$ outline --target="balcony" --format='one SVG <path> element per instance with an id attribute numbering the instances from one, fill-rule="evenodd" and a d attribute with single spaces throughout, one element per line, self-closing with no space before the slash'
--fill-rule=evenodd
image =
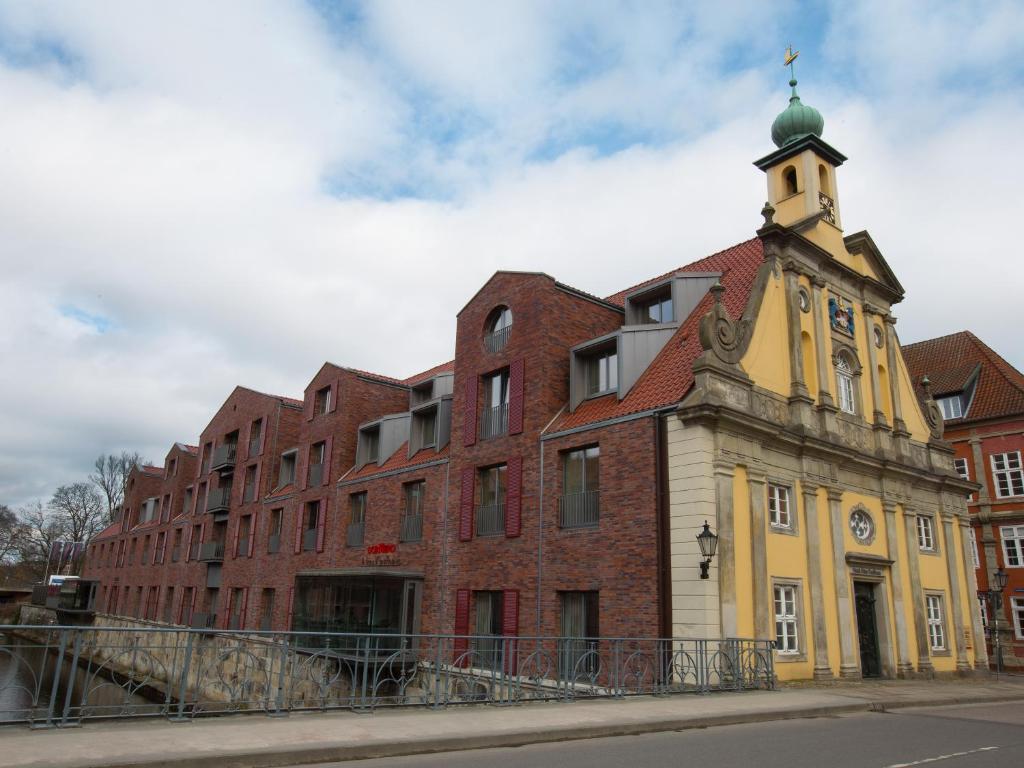
<path id="1" fill-rule="evenodd" d="M 363 546 L 365 530 L 365 522 L 355 522 L 348 525 L 346 536 L 346 545 L 350 547 L 358 547 Z"/>
<path id="2" fill-rule="evenodd" d="M 237 447 L 235 443 L 226 443 L 219 446 L 214 450 L 211 465 L 211 471 L 228 472 L 233 471 L 235 466 Z"/>
<path id="3" fill-rule="evenodd" d="M 400 535 L 400 542 L 416 542 L 421 541 L 423 520 L 422 515 L 417 514 L 415 515 L 404 515 L 401 520 Z"/>
<path id="4" fill-rule="evenodd" d="M 207 497 L 206 510 L 209 513 L 229 512 L 230 508 L 231 487 L 221 487 L 219 488 L 212 488 L 209 492 Z"/>
<path id="5" fill-rule="evenodd" d="M 316 549 L 318 534 L 318 529 L 314 528 L 304 530 L 302 541 L 302 547 L 303 551 L 313 551 Z"/>
<path id="6" fill-rule="evenodd" d="M 309 468 L 308 485 L 311 487 L 316 487 L 321 485 L 324 477 L 324 465 L 322 462 L 317 464 L 311 464 Z"/>
<path id="7" fill-rule="evenodd" d="M 485 408 L 481 416 L 480 433 L 481 439 L 487 439 L 500 436 L 506 434 L 508 430 L 508 403 L 504 403 L 493 407 Z"/>
<path id="8" fill-rule="evenodd" d="M 277 553 L 280 549 L 280 534 L 271 534 L 268 538 L 268 553 Z"/>
<path id="9" fill-rule="evenodd" d="M 559 499 L 559 526 L 565 528 L 596 527 L 599 522 L 599 490 L 566 494 Z"/>
<path id="10" fill-rule="evenodd" d="M 485 347 L 488 352 L 495 353 L 501 351 L 506 347 L 511 327 L 510 325 L 485 335 L 484 339 Z"/>
<path id="11" fill-rule="evenodd" d="M 476 508 L 475 522 L 476 536 L 487 536 L 504 534 L 505 528 L 505 513 L 504 504 L 496 505 L 481 505 Z"/>
<path id="12" fill-rule="evenodd" d="M 198 560 L 202 562 L 223 562 L 224 558 L 224 553 L 225 547 L 223 542 L 212 541 L 203 543 L 200 548 Z"/>

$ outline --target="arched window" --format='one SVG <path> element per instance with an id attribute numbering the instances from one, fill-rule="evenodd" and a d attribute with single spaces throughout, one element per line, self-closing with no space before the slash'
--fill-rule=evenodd
<path id="1" fill-rule="evenodd" d="M 828 173 L 826 168 L 823 164 L 819 164 L 819 188 L 821 192 L 831 197 L 831 192 L 828 180 Z"/>
<path id="2" fill-rule="evenodd" d="M 845 354 L 839 354 L 836 358 L 836 382 L 839 407 L 841 411 L 852 414 L 856 414 L 856 404 L 854 394 L 854 370 Z"/>
<path id="3" fill-rule="evenodd" d="M 489 316 L 484 339 L 486 348 L 490 352 L 498 352 L 506 346 L 512 322 L 512 311 L 507 307 L 502 306 L 493 310 Z"/>
<path id="4" fill-rule="evenodd" d="M 798 191 L 797 178 L 797 174 L 794 166 L 788 166 L 783 171 L 783 179 L 785 187 L 785 192 L 786 196 L 795 195 Z"/>

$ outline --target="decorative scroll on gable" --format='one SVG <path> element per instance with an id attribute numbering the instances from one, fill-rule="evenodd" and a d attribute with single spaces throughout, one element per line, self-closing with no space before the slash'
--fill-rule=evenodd
<path id="1" fill-rule="evenodd" d="M 725 290 L 721 283 L 716 283 L 710 289 L 714 298 L 714 306 L 700 321 L 699 338 L 703 350 L 711 350 L 721 361 L 731 364 L 738 364 L 744 354 L 749 343 L 753 323 L 748 319 L 733 320 L 722 302 L 722 296 Z"/>
<path id="2" fill-rule="evenodd" d="M 921 383 L 925 393 L 926 397 L 924 404 L 924 415 L 932 438 L 937 439 L 942 439 L 944 432 L 944 419 L 941 410 L 934 399 L 931 390 L 930 381 L 926 375 Z"/>

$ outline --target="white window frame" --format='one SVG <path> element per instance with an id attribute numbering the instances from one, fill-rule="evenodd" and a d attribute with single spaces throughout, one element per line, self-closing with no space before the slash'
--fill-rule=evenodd
<path id="1" fill-rule="evenodd" d="M 954 458 L 954 469 L 961 478 L 969 481 L 970 479 L 969 461 L 965 458 Z"/>
<path id="2" fill-rule="evenodd" d="M 971 544 L 972 560 L 973 566 L 976 570 L 980 568 L 980 561 L 977 538 L 976 531 L 973 526 L 968 527 L 969 535 L 969 539 Z"/>
<path id="3" fill-rule="evenodd" d="M 957 394 L 938 398 L 936 402 L 940 409 L 944 420 L 949 420 L 963 417 L 963 403 L 961 394 Z"/>
<path id="4" fill-rule="evenodd" d="M 977 597 L 978 602 L 982 628 L 987 630 L 988 624 L 987 599 L 982 597 Z"/>
<path id="5" fill-rule="evenodd" d="M 932 553 L 937 552 L 934 521 L 930 515 L 918 514 L 916 526 L 919 549 L 920 551 Z"/>
<path id="6" fill-rule="evenodd" d="M 788 486 L 774 483 L 768 483 L 768 508 L 770 525 L 774 528 L 789 530 L 793 530 L 793 518 L 791 504 L 791 494 Z"/>
<path id="7" fill-rule="evenodd" d="M 1011 597 L 1010 602 L 1011 616 L 1013 623 L 1016 639 L 1024 639 L 1024 597 Z"/>
<path id="8" fill-rule="evenodd" d="M 857 413 L 854 392 L 854 373 L 852 367 L 843 355 L 839 355 L 836 360 L 835 368 L 837 392 L 837 397 L 840 410 L 846 413 L 855 415 Z"/>
<path id="9" fill-rule="evenodd" d="M 947 651 L 946 638 L 946 632 L 944 622 L 944 608 L 942 595 L 936 594 L 927 594 L 925 598 L 926 602 L 926 616 L 929 644 L 931 651 Z"/>
<path id="10" fill-rule="evenodd" d="M 990 455 L 995 492 L 997 498 L 1009 498 L 1024 495 L 1024 469 L 1021 462 L 1021 451 L 1016 451 Z M 1002 484 L 1005 483 L 1007 492 L 1003 492 Z"/>
<path id="11" fill-rule="evenodd" d="M 775 583 L 773 587 L 773 604 L 776 632 L 776 650 L 779 655 L 786 656 L 795 656 L 801 653 L 800 641 L 799 608 L 800 591 L 797 585 L 792 583 Z"/>
<path id="12" fill-rule="evenodd" d="M 999 528 L 1003 554 L 1004 568 L 1024 568 L 1024 525 L 1006 525 Z"/>

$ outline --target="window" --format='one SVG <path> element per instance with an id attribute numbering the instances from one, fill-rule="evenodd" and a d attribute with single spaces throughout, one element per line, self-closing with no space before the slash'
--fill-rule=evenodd
<path id="1" fill-rule="evenodd" d="M 168 464 L 167 477 L 172 477 L 176 475 L 177 463 L 176 458 L 170 458 Z"/>
<path id="2" fill-rule="evenodd" d="M 322 484 L 324 473 L 324 465 L 326 457 L 326 442 L 320 441 L 311 446 L 310 451 L 308 477 L 308 485 L 313 486 L 318 486 Z"/>
<path id="3" fill-rule="evenodd" d="M 271 510 L 268 528 L 268 540 L 267 549 L 268 553 L 275 553 L 279 551 L 283 520 L 283 509 L 278 508 Z"/>
<path id="4" fill-rule="evenodd" d="M 779 654 L 799 654 L 797 599 L 798 590 L 795 585 L 780 584 L 774 587 L 774 604 L 775 616 L 776 648 Z"/>
<path id="5" fill-rule="evenodd" d="M 499 465 L 479 470 L 477 474 L 477 497 L 479 501 L 476 511 L 476 535 L 481 536 L 504 534 L 505 529 L 506 471 L 506 465 Z"/>
<path id="6" fill-rule="evenodd" d="M 1024 639 L 1024 598 L 1020 597 L 1011 597 L 1011 610 L 1016 638 L 1020 639 Z"/>
<path id="7" fill-rule="evenodd" d="M 210 466 L 212 457 L 212 452 L 213 446 L 211 441 L 204 444 L 202 452 L 201 474 L 208 474 L 210 470 Z"/>
<path id="8" fill-rule="evenodd" d="M 1000 526 L 1000 535 L 1004 556 L 1004 562 L 1006 567 L 1024 567 L 1024 525 L 1018 526 Z"/>
<path id="9" fill-rule="evenodd" d="M 243 493 L 243 503 L 247 503 L 251 502 L 255 499 L 257 490 L 256 487 L 256 465 L 253 464 L 246 467 L 244 480 Z"/>
<path id="10" fill-rule="evenodd" d="M 600 637 L 599 622 L 599 593 L 595 591 L 564 591 L 559 593 L 561 616 L 560 622 L 559 663 L 561 674 L 571 680 L 585 674 L 594 674 L 599 667 L 596 638 Z"/>
<path id="11" fill-rule="evenodd" d="M 768 505 L 770 523 L 772 527 L 789 529 L 793 527 L 790 512 L 790 496 L 789 487 L 768 483 Z"/>
<path id="12" fill-rule="evenodd" d="M 997 497 L 1004 497 L 1024 495 L 1024 472 L 1022 468 L 1020 451 L 1010 453 L 994 454 L 991 457 L 993 476 L 995 483 Z"/>
<path id="13" fill-rule="evenodd" d="M 480 437 L 485 439 L 506 434 L 508 429 L 508 405 L 510 397 L 510 384 L 509 369 L 505 370 L 483 377 L 485 403 L 481 421 Z"/>
<path id="14" fill-rule="evenodd" d="M 244 628 L 245 614 L 245 596 L 243 588 L 233 588 L 230 595 L 229 610 L 229 629 L 239 629 Z"/>
<path id="15" fill-rule="evenodd" d="M 617 351 L 609 351 L 592 356 L 587 359 L 585 364 L 586 372 L 586 394 L 590 396 L 617 390 L 618 378 Z"/>
<path id="16" fill-rule="evenodd" d="M 253 421 L 250 428 L 248 456 L 257 456 L 260 452 L 263 422 L 262 418 Z"/>
<path id="17" fill-rule="evenodd" d="M 942 651 L 946 650 L 942 597 L 938 595 L 926 595 L 926 611 L 929 642 L 932 651 Z"/>
<path id="18" fill-rule="evenodd" d="M 359 462 L 360 465 L 377 462 L 379 458 L 380 429 L 378 425 L 372 427 L 360 430 L 358 438 L 358 446 L 357 453 L 360 457 Z"/>
<path id="19" fill-rule="evenodd" d="M 968 462 L 966 458 L 954 458 L 954 469 L 961 478 L 965 480 L 970 480 Z"/>
<path id="20" fill-rule="evenodd" d="M 323 415 L 329 412 L 331 404 L 331 387 L 327 386 L 316 391 L 314 398 L 314 415 Z"/>
<path id="21" fill-rule="evenodd" d="M 437 412 L 437 408 L 432 408 L 416 416 L 419 421 L 419 426 L 421 439 L 420 444 L 420 448 L 432 447 L 436 446 L 437 438 L 436 434 Z"/>
<path id="22" fill-rule="evenodd" d="M 260 630 L 265 631 L 273 630 L 273 619 L 275 596 L 275 590 L 271 588 L 266 588 L 262 589 L 261 605 Z"/>
<path id="23" fill-rule="evenodd" d="M 128 564 L 129 566 L 134 564 L 135 554 L 138 543 L 138 538 L 132 538 L 131 542 L 128 559 Z"/>
<path id="24" fill-rule="evenodd" d="M 503 593 L 499 591 L 479 591 L 474 593 L 475 601 L 475 621 L 474 634 L 479 637 L 475 642 L 480 666 L 491 668 L 497 666 L 501 658 L 502 642 L 499 638 L 503 633 Z"/>
<path id="25" fill-rule="evenodd" d="M 856 406 L 854 394 L 854 386 L 853 369 L 845 355 L 838 355 L 836 361 L 836 378 L 839 406 L 841 411 L 851 414 L 856 414 Z"/>
<path id="26" fill-rule="evenodd" d="M 416 481 L 418 482 L 406 483 L 403 487 L 405 505 L 401 522 L 400 541 L 407 542 L 420 541 L 422 537 L 422 516 L 425 486 L 425 481 Z"/>
<path id="27" fill-rule="evenodd" d="M 184 528 L 178 528 L 174 531 L 172 543 L 171 560 L 173 562 L 178 562 L 181 557 L 181 546 Z"/>
<path id="28" fill-rule="evenodd" d="M 179 615 L 179 619 L 178 623 L 187 626 L 191 625 L 192 613 L 192 606 L 195 593 L 195 587 L 185 587 Z"/>
<path id="29" fill-rule="evenodd" d="M 785 189 L 785 195 L 790 196 L 796 194 L 798 191 L 796 169 L 792 166 L 787 166 L 783 172 L 783 181 Z"/>
<path id="30" fill-rule="evenodd" d="M 641 305 L 641 312 L 645 322 L 650 323 L 665 323 L 674 321 L 673 308 L 673 302 L 670 295 L 654 299 Z"/>
<path id="31" fill-rule="evenodd" d="M 173 622 L 173 604 L 175 588 L 174 586 L 167 586 L 165 592 L 162 620 L 164 623 L 169 624 Z"/>
<path id="32" fill-rule="evenodd" d="M 367 506 L 367 491 L 350 494 L 350 520 L 347 531 L 346 544 L 350 547 L 357 547 L 363 545 L 365 533 L 365 521 Z"/>
<path id="33" fill-rule="evenodd" d="M 563 494 L 560 499 L 559 520 L 560 528 L 570 528 L 594 526 L 599 523 L 599 487 L 600 473 L 599 468 L 600 450 L 598 445 L 565 452 L 563 462 Z"/>
<path id="34" fill-rule="evenodd" d="M 980 563 L 976 531 L 973 527 L 968 528 L 969 534 L 969 538 L 971 546 L 973 567 L 977 570 L 980 566 Z"/>
<path id="35" fill-rule="evenodd" d="M 244 515 L 239 520 L 239 526 L 236 549 L 234 553 L 234 557 L 243 557 L 248 555 L 249 549 L 249 542 L 252 531 L 252 515 Z"/>
<path id="36" fill-rule="evenodd" d="M 295 481 L 296 460 L 297 451 L 293 450 L 282 454 L 279 473 L 278 488 L 292 483 Z"/>
<path id="37" fill-rule="evenodd" d="M 320 500 L 310 501 L 305 504 L 304 525 L 304 530 L 302 544 L 303 551 L 312 551 L 316 549 L 317 541 L 318 528 L 320 524 Z"/>
<path id="38" fill-rule="evenodd" d="M 492 312 L 488 321 L 487 330 L 484 341 L 486 349 L 490 352 L 498 352 L 506 346 L 512 322 L 512 314 L 510 309 L 506 307 L 499 307 Z"/>
<path id="39" fill-rule="evenodd" d="M 988 625 L 987 600 L 983 597 L 978 596 L 977 599 L 979 608 L 981 623 L 983 629 L 987 629 Z"/>
<path id="40" fill-rule="evenodd" d="M 934 533 L 934 526 L 932 518 L 929 515 L 917 514 L 917 529 L 919 549 L 926 552 L 933 552 L 936 550 Z"/>
<path id="41" fill-rule="evenodd" d="M 961 394 L 938 398 L 936 402 L 940 409 L 945 420 L 959 418 L 963 416 Z"/>
<path id="42" fill-rule="evenodd" d="M 149 557 L 151 537 L 147 535 L 144 540 L 142 549 L 141 553 L 141 557 L 140 561 L 142 565 L 146 565 L 149 561 Z"/>

